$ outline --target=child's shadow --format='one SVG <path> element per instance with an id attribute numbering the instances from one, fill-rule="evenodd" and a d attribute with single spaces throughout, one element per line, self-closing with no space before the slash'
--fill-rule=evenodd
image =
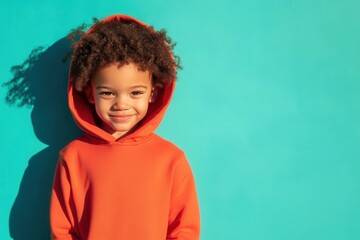
<path id="1" fill-rule="evenodd" d="M 21 65 L 12 67 L 13 78 L 3 85 L 8 88 L 6 101 L 10 104 L 15 104 L 20 107 L 25 106 L 33 106 L 31 114 L 31 119 L 35 134 L 37 138 L 48 146 L 31 157 L 25 171 L 20 185 L 19 192 L 15 200 L 10 214 L 9 221 L 10 234 L 12 238 L 16 240 L 28 239 L 50 239 L 49 216 L 49 204 L 54 171 L 58 157 L 59 150 L 67 143 L 81 134 L 80 130 L 76 126 L 67 107 L 67 78 L 69 65 L 68 60 L 65 64 L 61 61 L 70 50 L 70 43 L 66 38 L 62 38 L 50 47 L 46 49 L 40 47 L 33 50 L 27 60 Z M 13 159 L 16 161 L 23 161 L 23 159 Z M 21 145 L 21 135 L 19 139 Z"/>

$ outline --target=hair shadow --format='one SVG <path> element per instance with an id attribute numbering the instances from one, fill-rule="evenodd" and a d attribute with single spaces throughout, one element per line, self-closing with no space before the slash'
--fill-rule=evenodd
<path id="1" fill-rule="evenodd" d="M 16 105 L 19 107 L 27 106 L 32 107 L 31 119 L 35 135 L 42 142 L 48 145 L 48 146 L 30 158 L 28 164 L 21 181 L 18 194 L 13 204 L 9 218 L 9 229 L 11 237 L 16 240 L 50 239 L 49 211 L 50 199 L 54 172 L 58 156 L 59 150 L 64 147 L 67 143 L 81 134 L 80 130 L 75 124 L 71 116 L 67 103 L 67 89 L 69 62 L 64 62 L 63 59 L 71 50 L 71 43 L 66 38 L 62 38 L 48 48 L 40 47 L 34 49 L 22 65 L 14 66 L 11 69 L 13 76 L 11 80 L 3 84 L 8 90 L 6 98 L 7 103 Z"/>

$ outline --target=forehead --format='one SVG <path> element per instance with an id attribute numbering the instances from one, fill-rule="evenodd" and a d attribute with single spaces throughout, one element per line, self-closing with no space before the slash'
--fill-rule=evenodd
<path id="1" fill-rule="evenodd" d="M 143 71 L 139 70 L 137 66 L 133 63 L 129 63 L 120 67 L 116 64 L 111 64 L 97 71 L 94 76 L 93 81 L 94 85 L 116 85 L 120 86 L 133 85 L 151 85 L 151 75 L 149 71 Z"/>

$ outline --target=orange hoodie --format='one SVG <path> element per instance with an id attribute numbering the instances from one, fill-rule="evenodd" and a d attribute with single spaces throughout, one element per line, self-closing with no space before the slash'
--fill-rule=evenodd
<path id="1" fill-rule="evenodd" d="M 70 75 L 69 94 L 69 107 L 79 127 L 84 130 L 85 134 L 70 143 L 61 151 L 54 179 L 50 210 L 50 218 L 52 234 L 52 239 L 126 240 L 199 239 L 200 224 L 198 203 L 193 176 L 189 165 L 183 152 L 173 144 L 156 135 L 154 131 L 160 123 L 170 102 L 175 83 L 167 85 L 157 101 L 149 107 L 148 113 L 134 132 L 117 140 L 111 135 L 97 126 L 93 107 L 82 94 L 75 90 Z M 116 15 L 107 18 L 102 21 L 121 20 L 126 19 L 145 25 L 137 20 L 126 15 Z"/>

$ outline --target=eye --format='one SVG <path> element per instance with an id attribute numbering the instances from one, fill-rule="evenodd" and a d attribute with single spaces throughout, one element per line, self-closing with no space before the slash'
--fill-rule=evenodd
<path id="1" fill-rule="evenodd" d="M 145 92 L 139 91 L 133 91 L 132 90 L 131 95 L 136 96 L 143 94 Z"/>
<path id="2" fill-rule="evenodd" d="M 104 91 L 99 93 L 101 97 L 102 96 L 107 97 L 115 95 L 111 92 L 109 91 Z"/>

